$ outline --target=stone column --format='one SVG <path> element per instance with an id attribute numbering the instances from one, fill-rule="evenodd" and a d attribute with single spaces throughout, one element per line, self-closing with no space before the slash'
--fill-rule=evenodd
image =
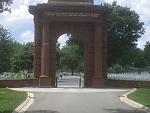
<path id="1" fill-rule="evenodd" d="M 107 78 L 107 47 L 108 43 L 107 36 L 107 25 L 105 24 L 101 25 L 103 26 L 103 73 L 105 78 Z"/>
<path id="2" fill-rule="evenodd" d="M 49 24 L 48 22 L 44 22 L 43 25 L 43 30 L 42 45 L 42 49 L 41 64 L 41 73 L 39 85 L 45 87 L 50 86 L 50 82 L 49 73 L 50 75 L 49 71 L 50 65 L 49 61 L 50 59 L 49 55 L 50 57 L 49 46 L 50 46 L 49 43 Z"/>
<path id="3" fill-rule="evenodd" d="M 52 36 L 50 39 L 50 58 L 49 56 L 50 59 L 50 63 L 49 68 L 50 74 L 49 78 L 50 76 L 50 85 L 53 87 L 55 87 L 55 81 L 56 83 L 55 79 L 56 81 L 56 44 L 55 37 Z"/>
<path id="4" fill-rule="evenodd" d="M 39 83 L 39 78 L 41 74 L 41 53 L 42 39 L 42 24 L 38 15 L 35 15 L 34 18 L 34 30 L 35 28 L 34 36 L 35 34 L 34 43 L 34 60 L 33 67 L 34 75 L 33 86 L 37 86 Z"/>
<path id="5" fill-rule="evenodd" d="M 94 59 L 94 70 L 93 83 L 93 87 L 99 87 L 104 86 L 105 78 L 104 80 L 103 69 L 103 32 L 101 23 L 95 23 L 95 39 L 94 43 L 95 41 L 94 54 L 95 52 L 94 56 L 95 54 Z"/>
<path id="6" fill-rule="evenodd" d="M 102 30 L 103 36 L 102 34 L 103 38 L 103 49 L 102 47 L 103 53 L 101 54 L 103 54 L 102 58 L 103 56 L 102 60 L 103 64 L 102 68 L 103 67 L 102 69 L 103 71 L 103 75 L 105 82 L 105 86 L 106 86 L 108 81 L 107 78 L 107 58 L 108 60 L 107 56 L 108 52 L 107 54 L 107 46 L 108 42 L 107 37 L 107 26 L 106 21 L 104 21 L 102 24 Z M 103 19 L 105 20 L 107 19 Z"/>
<path id="7" fill-rule="evenodd" d="M 84 48 L 85 46 L 84 50 L 85 54 L 84 55 L 84 84 L 85 86 L 83 87 L 92 87 L 92 80 L 94 73 L 94 40 L 93 36 L 94 37 L 93 33 L 92 29 L 91 31 L 86 31 L 89 32 L 88 35 L 84 36 L 87 37 L 83 40 L 87 40 L 85 45 Z M 86 34 L 85 32 L 84 34 Z"/>

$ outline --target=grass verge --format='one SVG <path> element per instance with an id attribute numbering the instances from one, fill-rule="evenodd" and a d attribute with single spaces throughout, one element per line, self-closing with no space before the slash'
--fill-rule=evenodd
<path id="1" fill-rule="evenodd" d="M 11 113 L 25 100 L 27 96 L 27 93 L 23 92 L 20 92 L 12 90 L 5 88 L 0 88 L 0 113 Z"/>
<path id="2" fill-rule="evenodd" d="M 128 95 L 127 97 L 132 100 L 144 105 L 148 107 L 150 107 L 150 89 L 146 88 L 148 89 L 144 88 L 139 88 L 141 89 L 138 89 L 134 92 Z"/>

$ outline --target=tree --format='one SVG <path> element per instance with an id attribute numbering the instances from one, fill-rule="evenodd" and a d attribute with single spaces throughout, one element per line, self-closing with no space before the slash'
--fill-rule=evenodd
<path id="1" fill-rule="evenodd" d="M 10 47 L 12 42 L 10 33 L 9 33 L 7 29 L 4 29 L 0 24 L 0 73 L 4 72 L 9 70 L 10 66 L 10 56 L 12 52 L 12 48 Z M 12 4 L 12 0 L 0 0 L 0 13 L 1 13 L 5 11 L 10 11 L 9 5 L 10 6 Z"/>
<path id="2" fill-rule="evenodd" d="M 11 71 L 17 73 L 23 69 L 23 60 L 21 58 L 23 55 L 23 51 L 22 47 L 16 52 L 15 52 L 11 58 Z"/>
<path id="3" fill-rule="evenodd" d="M 78 66 L 77 71 L 82 72 L 83 72 L 84 58 L 83 60 L 84 56 L 84 47 L 83 42 L 80 37 L 75 35 L 69 34 L 68 33 L 69 38 L 66 43 L 66 44 L 70 46 L 75 45 L 79 47 L 79 51 L 78 49 L 79 53 L 77 53 L 81 56 L 79 65 Z"/>
<path id="4" fill-rule="evenodd" d="M 119 60 L 120 65 L 125 66 L 131 66 L 135 67 L 140 68 L 146 67 L 146 61 L 144 57 L 144 51 L 138 48 L 134 47 L 132 48 L 131 48 L 127 51 L 126 52 L 122 57 L 120 61 Z"/>
<path id="5" fill-rule="evenodd" d="M 12 38 L 10 34 L 7 29 L 4 29 L 1 25 L 0 27 L 0 73 L 2 73 L 8 71 L 9 71 L 10 67 L 10 57 L 12 56 L 13 52 L 12 44 L 13 42 Z"/>
<path id="6" fill-rule="evenodd" d="M 4 11 L 10 11 L 9 5 L 10 6 L 12 4 L 12 0 L 0 0 L 0 13 L 2 13 Z"/>
<path id="7" fill-rule="evenodd" d="M 113 10 L 108 19 L 108 64 L 109 66 L 113 64 L 120 64 L 120 62 L 125 62 L 123 61 L 122 61 L 122 57 L 127 54 L 130 48 L 136 47 L 136 43 L 137 41 L 141 36 L 144 32 L 144 28 L 143 27 L 144 23 L 142 22 L 140 22 L 138 14 L 134 11 L 129 9 L 130 8 L 120 6 L 115 4 L 111 5 L 109 6 L 111 6 Z"/>
<path id="8" fill-rule="evenodd" d="M 112 5 L 108 4 L 105 4 L 112 8 L 112 13 L 109 15 L 108 20 L 108 66 L 110 66 L 114 64 L 127 65 L 131 63 L 127 61 L 129 54 L 131 54 L 132 49 L 136 48 L 136 43 L 137 41 L 141 36 L 144 32 L 144 28 L 143 27 L 144 23 L 139 20 L 139 17 L 137 13 L 129 8 L 120 6 L 115 2 L 114 1 Z M 79 46 L 83 55 L 83 45 L 80 40 L 79 37 L 75 36 L 69 35 L 70 37 L 67 43 L 68 43 L 68 45 L 74 44 Z"/>
<path id="9" fill-rule="evenodd" d="M 56 43 L 56 63 L 57 69 L 60 69 L 61 71 L 62 67 L 60 63 L 61 51 L 60 47 L 60 43 Z"/>
<path id="10" fill-rule="evenodd" d="M 24 53 L 23 52 L 22 60 L 24 61 L 23 64 L 23 68 L 25 71 L 26 69 L 29 74 L 32 70 L 33 68 L 33 46 L 34 46 L 32 42 L 30 42 L 26 44 L 23 49 Z"/>
<path id="11" fill-rule="evenodd" d="M 30 73 L 32 71 L 33 65 L 33 43 L 28 43 L 24 45 L 21 45 L 21 46 L 13 55 L 11 59 L 11 65 L 12 71 L 18 73 L 16 72 L 23 71 L 27 71 L 26 75 Z M 19 44 L 18 46 L 20 46 Z"/>
<path id="12" fill-rule="evenodd" d="M 147 66 L 150 66 L 150 42 L 149 41 L 147 42 L 146 43 L 144 50 L 144 55 L 146 62 Z"/>
<path id="13" fill-rule="evenodd" d="M 74 73 L 74 70 L 77 69 L 77 68 L 81 62 L 80 61 L 81 57 L 79 53 L 79 46 L 75 45 L 70 45 L 72 46 L 67 45 L 65 46 L 61 49 L 61 58 L 60 62 L 61 60 L 61 65 L 63 65 L 63 67 L 66 67 L 71 70 L 73 76 Z"/>
<path id="14" fill-rule="evenodd" d="M 132 50 L 133 54 L 132 52 L 133 56 L 132 54 L 132 61 L 131 61 L 134 67 L 141 68 L 147 67 L 146 66 L 146 62 L 144 56 L 144 51 L 138 48 Z"/>
<path id="15" fill-rule="evenodd" d="M 80 37 L 78 36 L 73 35 L 69 34 L 68 33 L 69 38 L 66 42 L 67 45 L 78 45 L 79 47 L 79 53 L 83 58 L 84 52 L 84 46 L 82 41 Z"/>

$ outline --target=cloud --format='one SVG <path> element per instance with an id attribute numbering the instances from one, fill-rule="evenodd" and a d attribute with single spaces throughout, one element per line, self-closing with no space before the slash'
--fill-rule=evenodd
<path id="1" fill-rule="evenodd" d="M 18 41 L 23 43 L 27 41 L 26 40 L 22 40 L 21 35 L 22 34 L 28 30 L 31 32 L 33 32 L 33 26 L 34 28 L 33 21 L 33 16 L 30 14 L 29 14 L 28 10 L 29 0 L 14 0 L 12 6 L 11 11 L 12 9 L 11 13 L 7 12 L 2 12 L 4 13 L 0 14 L 0 22 L 4 27 L 8 29 L 14 38 Z"/>
<path id="2" fill-rule="evenodd" d="M 147 28 L 145 33 L 138 41 L 138 48 L 144 49 L 144 46 L 147 41 L 150 41 L 150 26 L 148 27 Z"/>
<path id="3" fill-rule="evenodd" d="M 66 41 L 69 39 L 67 35 L 68 34 L 65 34 L 61 35 L 58 39 L 58 43 L 60 43 L 60 48 L 62 48 L 65 44 L 66 46 Z"/>
<path id="4" fill-rule="evenodd" d="M 22 40 L 26 43 L 29 42 L 33 42 L 34 37 L 34 33 L 31 31 L 27 31 L 23 32 L 20 36 L 21 40 Z"/>
<path id="5" fill-rule="evenodd" d="M 94 4 L 98 5 L 104 2 L 104 0 L 94 0 Z"/>

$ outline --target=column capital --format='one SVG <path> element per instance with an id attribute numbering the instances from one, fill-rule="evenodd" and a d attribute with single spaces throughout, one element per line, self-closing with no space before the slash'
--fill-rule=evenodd
<path id="1" fill-rule="evenodd" d="M 44 17 L 41 19 L 41 22 L 44 24 L 50 24 L 50 20 L 48 18 Z"/>
<path id="2" fill-rule="evenodd" d="M 42 21 L 40 20 L 44 17 L 43 16 L 40 12 L 36 13 L 34 15 L 34 21 L 38 20 L 36 21 Z"/>
<path id="3" fill-rule="evenodd" d="M 107 19 L 105 19 L 105 18 L 100 16 L 101 17 L 97 18 L 97 20 L 93 23 L 96 25 L 102 26 L 106 26 L 107 24 Z"/>

